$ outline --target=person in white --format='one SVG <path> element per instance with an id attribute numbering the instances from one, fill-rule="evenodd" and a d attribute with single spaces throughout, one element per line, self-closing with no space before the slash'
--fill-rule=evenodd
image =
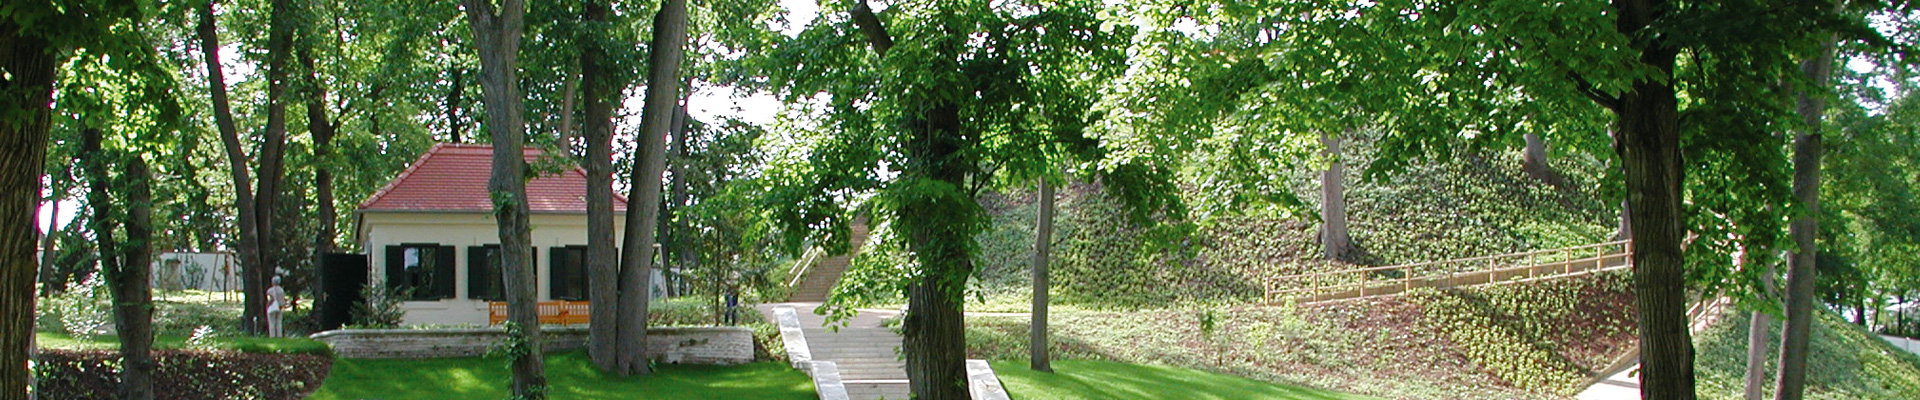
<path id="1" fill-rule="evenodd" d="M 281 281 L 279 277 L 272 278 L 272 286 L 267 290 L 268 302 L 266 310 L 269 337 L 281 337 L 283 334 L 283 326 L 282 317 L 287 307 L 286 293 L 281 286 Z"/>

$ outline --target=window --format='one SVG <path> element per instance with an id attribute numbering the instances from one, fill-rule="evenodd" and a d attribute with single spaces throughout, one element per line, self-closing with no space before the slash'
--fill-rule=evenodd
<path id="1" fill-rule="evenodd" d="M 477 300 L 500 301 L 506 301 L 502 272 L 501 247 L 497 243 L 487 245 L 469 247 L 469 253 L 468 298 Z M 533 266 L 538 266 L 536 261 Z"/>
<path id="2" fill-rule="evenodd" d="M 453 247 L 434 244 L 409 244 L 387 246 L 386 273 L 388 288 L 400 292 L 410 300 L 435 300 L 453 298 L 455 276 Z"/>
<path id="3" fill-rule="evenodd" d="M 589 299 L 589 286 L 588 270 L 586 266 L 587 246 L 582 246 L 550 247 L 551 266 L 550 293 L 552 298 L 557 300 L 584 301 Z"/>

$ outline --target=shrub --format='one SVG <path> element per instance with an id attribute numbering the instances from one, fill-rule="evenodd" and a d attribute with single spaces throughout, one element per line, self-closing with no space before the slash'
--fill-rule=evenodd
<path id="1" fill-rule="evenodd" d="M 391 290 L 380 288 L 375 285 L 367 285 L 362 288 L 362 295 L 365 301 L 356 305 L 352 311 L 353 328 L 381 329 L 398 327 L 402 322 L 405 312 L 401 307 L 402 300 L 408 298 L 408 294 L 400 290 Z"/>
<path id="2" fill-rule="evenodd" d="M 77 338 L 88 338 L 106 333 L 111 327 L 112 322 L 109 293 L 103 282 L 95 274 L 67 290 L 48 297 L 42 298 L 37 317 L 38 330 L 66 333 Z"/>

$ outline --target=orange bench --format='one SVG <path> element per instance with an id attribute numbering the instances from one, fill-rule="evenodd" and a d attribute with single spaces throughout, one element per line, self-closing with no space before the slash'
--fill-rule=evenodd
<path id="1" fill-rule="evenodd" d="M 585 301 L 539 301 L 536 306 L 541 324 L 565 325 L 586 324 L 590 321 L 590 303 Z M 507 304 L 503 302 L 489 302 L 489 325 L 498 325 L 507 320 Z"/>

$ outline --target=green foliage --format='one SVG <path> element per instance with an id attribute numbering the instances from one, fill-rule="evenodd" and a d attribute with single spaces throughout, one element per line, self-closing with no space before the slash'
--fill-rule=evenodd
<path id="1" fill-rule="evenodd" d="M 355 324 L 350 328 L 385 329 L 398 327 L 402 321 L 406 311 L 401 307 L 401 303 L 411 296 L 402 289 L 389 289 L 380 287 L 376 285 L 366 285 L 361 288 L 361 295 L 365 302 L 355 305 L 351 313 L 351 319 Z"/>
<path id="2" fill-rule="evenodd" d="M 1240 376 L 1275 383 L 1315 387 L 1390 398 L 1441 398 L 1486 399 L 1545 398 L 1569 391 L 1592 371 L 1603 367 L 1634 344 L 1632 298 L 1625 275 L 1613 274 L 1540 284 L 1466 289 L 1447 293 L 1428 292 L 1437 301 L 1471 306 L 1444 309 L 1403 298 L 1364 300 L 1302 306 L 1197 306 L 1185 308 L 1112 311 L 1055 310 L 1050 316 L 1053 352 L 1061 360 L 1095 360 L 1175 366 Z M 977 316 L 968 318 L 968 357 L 996 360 L 1025 360 L 1028 327 L 1024 318 Z M 1528 370 L 1536 366 L 1518 366 L 1521 375 L 1550 376 L 1561 380 L 1536 388 L 1525 388 L 1489 372 L 1473 355 L 1481 352 L 1534 356 L 1517 360 L 1547 360 L 1541 364 L 1560 367 L 1556 370 Z M 1500 332 L 1521 346 L 1487 346 L 1456 340 L 1452 332 Z M 1212 334 L 1205 329 L 1207 316 L 1212 314 Z"/>
<path id="3" fill-rule="evenodd" d="M 62 292 L 40 299 L 36 316 L 36 329 L 49 332 L 62 332 L 76 337 L 89 338 L 103 333 L 112 323 L 109 295 L 103 282 L 95 274 Z"/>
<path id="4" fill-rule="evenodd" d="M 1851 325 L 1834 313 L 1820 312 L 1814 320 L 1808 358 L 1806 399 L 1907 399 L 1920 392 L 1920 356 L 1892 346 L 1857 325 Z M 1730 314 L 1695 337 L 1698 365 L 1699 394 L 1702 399 L 1731 400 L 1743 398 L 1749 320 L 1744 313 Z M 1770 329 L 1767 346 L 1777 348 L 1781 337 L 1778 329 Z M 1766 368 L 1769 377 L 1777 367 L 1777 361 L 1769 357 Z M 1768 397 L 1773 388 L 1766 387 Z"/>

